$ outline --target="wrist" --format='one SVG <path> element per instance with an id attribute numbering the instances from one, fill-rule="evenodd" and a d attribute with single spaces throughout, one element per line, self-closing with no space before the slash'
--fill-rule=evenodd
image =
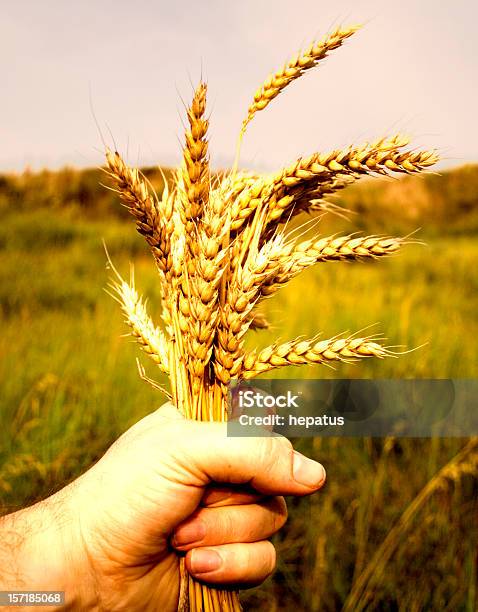
<path id="1" fill-rule="evenodd" d="M 0 590 L 49 591 L 63 591 L 65 595 L 65 609 L 93 609 L 97 606 L 94 582 L 84 545 L 81 540 L 81 530 L 78 518 L 73 510 L 71 494 L 67 488 L 45 500 L 25 509 L 0 519 L 0 539 L 2 543 L 0 551 Z M 42 609 L 60 610 L 59 606 Z M 3 568 L 9 568 L 5 574 Z"/>

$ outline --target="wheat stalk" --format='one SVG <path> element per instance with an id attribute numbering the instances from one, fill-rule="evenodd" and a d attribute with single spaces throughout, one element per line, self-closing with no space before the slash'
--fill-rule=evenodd
<path id="1" fill-rule="evenodd" d="M 446 490 L 451 484 L 467 474 L 476 475 L 478 470 L 478 438 L 472 438 L 461 450 L 458 454 L 449 461 L 423 488 L 408 506 L 376 551 L 366 567 L 356 581 L 344 605 L 344 612 L 359 612 L 367 607 L 372 585 L 377 583 L 381 579 L 386 565 L 402 541 L 413 525 L 413 520 L 433 494 L 440 490 Z"/>
<path id="2" fill-rule="evenodd" d="M 299 159 L 271 177 L 234 171 L 211 178 L 208 152 L 206 108 L 206 84 L 200 83 L 187 110 L 188 126 L 186 130 L 182 162 L 174 177 L 172 190 L 166 185 L 160 200 L 138 170 L 129 168 L 118 152 L 106 151 L 107 172 L 120 196 L 136 220 L 137 228 L 150 246 L 158 267 L 166 331 L 160 330 L 149 317 L 133 282 L 127 283 L 118 275 L 112 287 L 132 334 L 158 367 L 169 374 L 172 400 L 185 417 L 198 420 L 226 421 L 228 416 L 227 389 L 231 378 L 248 379 L 283 366 L 310 364 L 329 365 L 369 357 L 383 358 L 395 354 L 381 344 L 379 338 L 353 335 L 322 340 L 317 336 L 307 340 L 300 338 L 248 352 L 244 349 L 247 330 L 268 328 L 266 318 L 256 310 L 259 301 L 273 294 L 303 270 L 318 262 L 382 258 L 395 252 L 408 240 L 401 238 L 350 235 L 312 238 L 301 242 L 294 241 L 280 225 L 300 212 L 338 210 L 324 199 L 362 176 L 421 172 L 438 159 L 433 151 L 402 150 L 409 142 L 400 136 Z M 290 83 L 344 42 L 357 28 L 336 30 L 321 43 L 314 43 L 266 81 L 257 92 L 240 132 L 239 144 L 248 122 Z M 188 575 L 181 559 L 180 609 L 195 612 L 239 611 L 238 593 L 200 585 Z M 151 381 L 140 366 L 141 378 Z"/>

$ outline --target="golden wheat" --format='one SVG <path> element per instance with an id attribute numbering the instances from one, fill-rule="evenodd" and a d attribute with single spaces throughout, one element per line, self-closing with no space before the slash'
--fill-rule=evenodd
<path id="1" fill-rule="evenodd" d="M 382 358 L 393 354 L 375 338 L 351 336 L 320 340 L 319 336 L 308 340 L 300 338 L 248 352 L 244 349 L 247 330 L 268 328 L 268 322 L 257 310 L 258 302 L 275 292 L 304 269 L 318 262 L 379 258 L 396 252 L 406 241 L 400 238 L 350 235 L 312 238 L 299 243 L 279 225 L 301 212 L 338 210 L 326 198 L 362 176 L 373 176 L 379 174 L 420 172 L 436 162 L 434 151 L 402 151 L 409 140 L 399 136 L 324 154 L 318 153 L 298 160 L 271 176 L 261 176 L 236 170 L 211 178 L 208 153 L 206 107 L 206 85 L 200 82 L 187 113 L 189 125 L 186 131 L 182 162 L 171 189 L 166 185 L 160 200 L 139 171 L 129 168 L 117 152 L 106 151 L 107 170 L 120 196 L 135 218 L 138 231 L 144 235 L 153 252 L 159 270 L 165 327 L 162 331 L 151 321 L 133 283 L 128 284 L 119 277 L 113 287 L 134 336 L 162 371 L 169 373 L 172 400 L 185 417 L 192 419 L 226 421 L 228 416 L 227 395 L 228 384 L 232 378 L 247 379 L 280 367 L 307 364 L 332 364 L 370 357 Z M 266 81 L 256 94 L 240 132 L 239 143 L 249 121 L 290 83 L 344 42 L 357 28 L 335 30 L 323 42 L 312 45 Z M 206 587 L 187 575 L 183 558 L 180 562 L 181 580 L 179 610 L 199 611 L 240 610 L 237 592 Z"/>
<path id="2" fill-rule="evenodd" d="M 107 150 L 106 157 L 108 173 L 116 185 L 117 191 L 131 213 L 136 219 L 138 232 L 144 236 L 163 268 L 166 266 L 164 259 L 165 252 L 164 235 L 164 218 L 157 201 L 139 170 L 130 168 L 124 161 L 118 152 Z"/>
<path id="3" fill-rule="evenodd" d="M 186 142 L 183 154 L 183 166 L 184 170 L 181 175 L 183 180 L 185 202 L 184 210 L 185 220 L 198 218 L 209 195 L 209 179 L 208 145 L 206 137 L 209 122 L 204 117 L 206 106 L 206 94 L 207 88 L 205 83 L 201 83 L 195 92 L 193 100 L 187 113 L 190 127 L 186 132 L 185 138 Z"/>
<path id="4" fill-rule="evenodd" d="M 126 283 L 120 276 L 118 281 L 112 284 L 111 287 L 116 295 L 115 298 L 119 302 L 126 317 L 126 323 L 131 329 L 131 334 L 138 342 L 143 350 L 164 373 L 169 374 L 168 355 L 168 346 L 164 333 L 154 325 L 146 310 L 146 304 L 138 294 L 133 284 Z"/>
<path id="5" fill-rule="evenodd" d="M 364 337 L 350 337 L 346 338 L 333 338 L 329 340 L 320 340 L 316 338 L 309 340 L 298 339 L 280 344 L 274 344 L 258 352 L 252 351 L 246 354 L 242 362 L 241 375 L 245 380 L 270 371 L 276 368 L 309 364 L 322 364 L 336 361 L 349 362 L 358 358 L 369 357 L 377 357 L 381 358 L 391 355 L 390 351 L 370 338 Z"/>
<path id="6" fill-rule="evenodd" d="M 404 243 L 403 239 L 390 237 L 360 236 L 348 235 L 344 236 L 334 236 L 304 241 L 298 244 L 291 244 L 284 247 L 277 262 L 273 262 L 273 268 L 268 279 L 261 286 L 261 296 L 270 296 L 304 270 L 312 265 L 320 262 L 335 261 L 355 261 L 365 259 L 374 259 L 390 255 L 396 252 Z"/>
<path id="7" fill-rule="evenodd" d="M 139 233 L 144 236 L 151 249 L 157 263 L 161 281 L 160 285 L 163 308 L 162 316 L 166 324 L 170 324 L 170 309 L 166 293 L 168 285 L 171 279 L 172 269 L 171 242 L 170 237 L 173 231 L 174 225 L 173 211 L 174 193 L 170 193 L 166 181 L 161 201 L 156 197 L 139 171 L 131 168 L 126 164 L 118 152 L 114 152 L 106 149 L 107 173 L 113 181 L 122 200 L 136 220 L 136 226 Z"/>
<path id="8" fill-rule="evenodd" d="M 292 58 L 278 71 L 270 75 L 254 95 L 254 100 L 248 110 L 248 113 L 243 122 L 241 131 L 244 132 L 248 124 L 257 112 L 263 109 L 289 85 L 292 81 L 297 79 L 307 70 L 315 66 L 318 62 L 326 57 L 329 52 L 341 46 L 345 40 L 351 36 L 358 30 L 360 26 L 352 26 L 347 28 L 338 28 L 323 40 L 318 42 L 314 42 L 304 51 L 297 54 Z"/>
<path id="9" fill-rule="evenodd" d="M 296 212 L 307 209 L 310 202 L 324 197 L 344 188 L 351 182 L 363 176 L 370 176 L 376 174 L 386 175 L 392 172 L 410 174 L 420 172 L 435 164 L 438 158 L 434 151 L 400 151 L 409 141 L 403 137 L 398 135 L 388 139 L 381 139 L 374 143 L 356 147 L 350 147 L 342 151 L 336 150 L 326 154 L 318 153 L 299 159 L 268 179 L 261 178 L 243 190 L 232 206 L 232 229 L 237 230 L 249 219 L 259 203 L 267 202 L 268 212 L 268 221 L 277 221 L 282 217 L 286 218 L 292 209 L 296 208 Z"/>

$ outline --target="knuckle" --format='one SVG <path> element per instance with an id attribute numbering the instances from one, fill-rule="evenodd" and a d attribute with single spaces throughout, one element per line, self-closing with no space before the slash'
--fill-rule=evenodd
<path id="1" fill-rule="evenodd" d="M 276 464 L 276 444 L 273 438 L 266 437 L 268 438 L 262 438 L 261 441 L 259 451 L 259 461 L 263 471 L 270 472 Z"/>
<path id="2" fill-rule="evenodd" d="M 262 438 L 261 459 L 263 459 L 264 465 L 267 468 L 271 469 L 276 466 L 281 459 L 293 452 L 292 444 L 285 438 L 273 436 L 275 437 L 268 437 Z"/>
<path id="3" fill-rule="evenodd" d="M 293 446 L 289 439 L 281 435 L 280 435 L 275 438 L 279 444 L 285 448 L 286 449 L 291 451 L 293 450 Z"/>

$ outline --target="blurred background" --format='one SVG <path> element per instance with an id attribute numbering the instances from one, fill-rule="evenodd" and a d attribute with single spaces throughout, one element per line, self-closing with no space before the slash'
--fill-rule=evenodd
<path id="1" fill-rule="evenodd" d="M 288 371 L 290 377 L 476 378 L 478 367 L 478 165 L 476 107 L 477 42 L 473 30 L 478 11 L 472 0 L 446 4 L 405 2 L 393 6 L 378 2 L 297 2 L 190 3 L 136 2 L 134 14 L 128 2 L 86 2 L 76 6 L 50 0 L 42 3 L 20 2 L 6 6 L 0 39 L 5 91 L 1 104 L 0 207 L 0 513 L 12 511 L 52 493 L 87 468 L 127 427 L 162 403 L 164 397 L 139 379 L 134 359 L 139 356 L 151 378 L 162 379 L 127 336 L 118 306 L 105 291 L 110 277 L 102 240 L 119 270 L 127 277 L 133 261 L 137 288 L 151 299 L 150 309 L 159 322 L 159 294 L 154 263 L 117 197 L 100 184 L 109 182 L 101 170 L 103 139 L 141 167 L 159 193 L 164 186 L 156 162 L 170 175 L 170 167 L 180 160 L 183 108 L 202 72 L 210 84 L 212 163 L 218 171 L 231 165 L 238 128 L 256 87 L 297 48 L 339 23 L 365 22 L 365 28 L 314 71 L 299 81 L 254 120 L 244 143 L 241 166 L 268 172 L 317 149 L 322 151 L 400 131 L 411 134 L 420 147 L 438 147 L 442 158 L 437 171 L 420 177 L 365 180 L 345 190 L 335 202 L 352 212 L 347 220 L 327 216 L 321 223 L 321 231 L 406 235 L 411 232 L 424 244 L 412 244 L 384 262 L 316 265 L 263 306 L 273 328 L 250 336 L 251 346 L 321 331 L 325 337 L 368 327 L 385 335 L 389 344 L 417 349 L 398 358 L 341 365 L 334 370 L 311 367 Z M 243 594 L 248 610 L 363 610 L 476 610 L 478 606 L 478 443 L 472 439 L 321 439 L 295 440 L 298 448 L 320 460 L 328 471 L 327 488 L 310 500 L 290 500 L 290 522 L 276 539 L 279 554 L 277 574 L 260 588 Z"/>

